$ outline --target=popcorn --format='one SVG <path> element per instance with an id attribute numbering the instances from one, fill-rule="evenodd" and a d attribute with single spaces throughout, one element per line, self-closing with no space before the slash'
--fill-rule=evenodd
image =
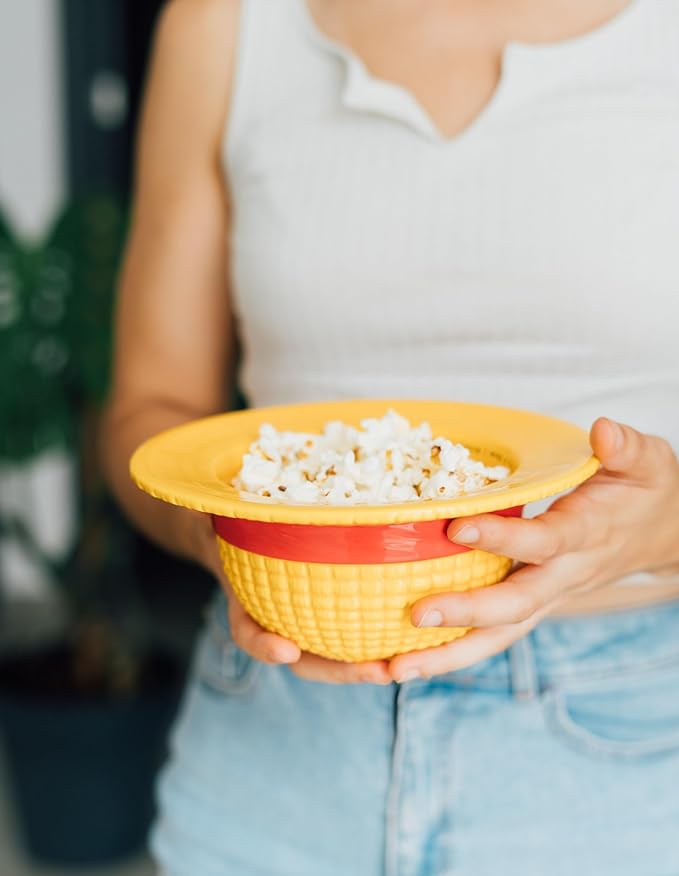
<path id="1" fill-rule="evenodd" d="M 408 421 L 392 410 L 383 417 L 362 420 L 360 430 L 338 421 L 329 422 L 321 435 L 277 430 L 269 424 L 261 426 L 259 437 L 244 456 L 242 467 L 233 484 L 245 494 L 287 504 L 326 504 L 330 505 L 381 504 L 448 498 L 476 491 L 507 476 L 509 470 L 502 466 L 488 467 L 472 458 L 467 448 L 441 437 L 433 439 L 430 425 L 425 422 L 413 429 Z"/>

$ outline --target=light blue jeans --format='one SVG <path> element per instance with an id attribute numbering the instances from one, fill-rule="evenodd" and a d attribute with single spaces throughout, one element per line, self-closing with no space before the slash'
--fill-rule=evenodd
<path id="1" fill-rule="evenodd" d="M 332 686 L 298 680 L 287 668 L 273 668 L 253 662 L 230 641 L 223 602 L 218 599 L 198 651 L 195 669 L 172 740 L 172 755 L 159 784 L 160 815 L 151 839 L 156 858 L 166 876 L 679 876 L 679 603 L 593 618 L 546 622 L 509 651 L 462 672 L 399 686 Z"/>

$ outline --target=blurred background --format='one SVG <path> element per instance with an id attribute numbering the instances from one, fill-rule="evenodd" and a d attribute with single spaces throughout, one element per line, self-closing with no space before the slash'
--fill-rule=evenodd
<path id="1" fill-rule="evenodd" d="M 77 873 L 137 876 L 153 872 L 142 850 L 153 809 L 152 788 L 192 645 L 212 584 L 200 571 L 165 556 L 130 530 L 117 512 L 103 484 L 94 448 L 109 377 L 112 301 L 128 221 L 133 140 L 153 29 L 162 0 L 0 0 L 0 874 L 7 876 Z"/>

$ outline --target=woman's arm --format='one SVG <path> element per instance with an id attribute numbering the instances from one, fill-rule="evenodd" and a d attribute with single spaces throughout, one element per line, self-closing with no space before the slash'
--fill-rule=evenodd
<path id="1" fill-rule="evenodd" d="M 102 450 L 105 468 L 115 494 L 134 523 L 157 543 L 212 568 L 215 561 L 212 536 L 204 516 L 172 507 L 143 495 L 132 483 L 127 469 L 132 452 L 146 439 L 164 429 L 221 410 L 229 393 L 228 381 L 233 359 L 233 330 L 227 283 L 228 208 L 220 167 L 221 136 L 228 108 L 238 8 L 234 0 L 172 0 L 162 14 L 157 34 L 138 147 L 133 223 L 123 269 L 117 316 L 114 377 L 102 435 Z"/>
<path id="2" fill-rule="evenodd" d="M 222 570 L 208 516 L 167 505 L 143 494 L 131 482 L 128 469 L 131 454 L 146 439 L 171 426 L 222 410 L 231 392 L 227 381 L 233 365 L 233 321 L 229 306 L 227 241 L 229 212 L 220 164 L 221 141 L 228 110 L 239 6 L 238 0 L 172 0 L 163 14 L 158 31 L 139 144 L 133 225 L 124 266 L 117 317 L 114 380 L 102 434 L 102 456 L 111 487 L 130 518 L 153 540 L 172 551 L 197 561 L 218 577 L 228 597 L 230 624 L 235 643 L 257 659 L 272 663 L 294 663 L 293 671 L 304 678 L 341 683 L 364 681 L 390 683 L 386 662 L 343 665 L 301 652 L 297 645 L 259 627 L 233 596 Z"/>

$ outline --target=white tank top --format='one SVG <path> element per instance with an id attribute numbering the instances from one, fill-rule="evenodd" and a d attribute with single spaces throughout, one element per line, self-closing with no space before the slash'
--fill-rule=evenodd
<path id="1" fill-rule="evenodd" d="M 243 0 L 233 107 L 225 138 L 225 165 L 235 210 L 232 245 L 234 298 L 244 351 L 240 383 L 252 405 L 347 397 L 421 397 L 497 403 L 560 415 L 586 426 L 601 413 L 668 437 L 679 450 L 679 0 L 636 0 L 612 21 L 586 36 L 548 45 L 509 44 L 505 51 L 501 82 L 490 104 L 462 134 L 446 140 L 407 89 L 373 77 L 355 55 L 320 34 L 303 0 Z"/>

